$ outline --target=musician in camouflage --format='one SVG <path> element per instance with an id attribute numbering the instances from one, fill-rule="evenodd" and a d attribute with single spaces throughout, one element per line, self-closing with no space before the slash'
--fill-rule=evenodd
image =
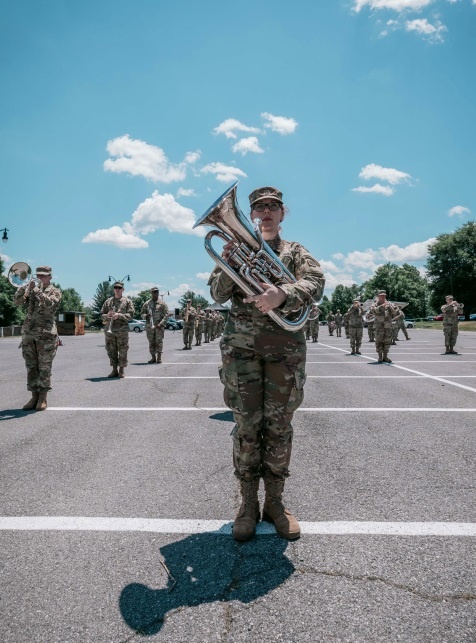
<path id="1" fill-rule="evenodd" d="M 351 354 L 361 355 L 360 349 L 362 341 L 363 331 L 363 317 L 364 313 L 360 302 L 358 299 L 354 299 L 353 304 L 348 310 L 350 343 L 351 350 Z"/>
<path id="2" fill-rule="evenodd" d="M 192 300 L 190 299 L 186 301 L 186 305 L 182 308 L 180 314 L 183 321 L 183 336 L 184 346 L 183 350 L 191 350 L 194 333 L 195 325 L 195 318 L 197 313 L 196 309 L 192 305 Z"/>
<path id="3" fill-rule="evenodd" d="M 445 340 L 445 354 L 458 354 L 454 349 L 457 340 L 459 320 L 458 317 L 463 314 L 464 305 L 455 301 L 452 295 L 448 295 L 446 298 L 446 304 L 442 306 L 443 320 L 443 328 Z"/>
<path id="4" fill-rule="evenodd" d="M 52 365 L 58 345 L 58 338 L 56 322 L 56 313 L 62 297 L 61 290 L 51 284 L 52 271 L 50 266 L 41 266 L 36 269 L 37 281 L 31 280 L 27 285 L 19 287 L 14 296 L 14 303 L 25 310 L 26 316 L 22 328 L 22 355 L 24 359 L 27 371 L 27 388 L 32 394 L 31 399 L 23 406 L 23 410 L 33 410 L 42 411 L 47 408 L 47 394 L 51 389 L 51 377 Z"/>
<path id="5" fill-rule="evenodd" d="M 374 316 L 370 314 L 370 311 L 366 316 L 368 335 L 368 340 L 369 342 L 373 342 L 375 341 L 374 320 Z"/>
<path id="6" fill-rule="evenodd" d="M 392 321 L 399 313 L 399 309 L 390 302 L 386 300 L 386 291 L 379 289 L 377 301 L 371 307 L 369 313 L 374 316 L 375 340 L 379 363 L 393 363 L 388 356 L 389 349 L 392 343 Z"/>
<path id="7" fill-rule="evenodd" d="M 337 337 L 341 337 L 341 331 L 343 320 L 343 316 L 340 311 L 340 309 L 338 309 L 335 316 L 335 321 L 336 335 Z"/>
<path id="8" fill-rule="evenodd" d="M 335 315 L 330 311 L 327 317 L 327 320 L 329 335 L 332 336 L 335 328 Z"/>
<path id="9" fill-rule="evenodd" d="M 300 536 L 299 523 L 285 507 L 282 500 L 285 479 L 289 476 L 289 469 L 293 432 L 291 422 L 294 412 L 302 403 L 305 378 L 306 343 L 304 332 L 284 330 L 265 313 L 275 309 L 285 315 L 321 297 L 325 281 L 320 265 L 301 244 L 280 239 L 279 230 L 286 211 L 280 190 L 270 187 L 256 189 L 250 196 L 251 220 L 260 219 L 259 227 L 265 240 L 280 260 L 297 279 L 296 283 L 277 286 L 263 283 L 264 292 L 258 295 L 246 297 L 235 282 L 217 265 L 210 278 L 211 294 L 215 301 L 224 303 L 230 299 L 232 303 L 220 345 L 223 364 L 220 370 L 225 402 L 233 411 L 236 424 L 233 433 L 233 458 L 235 473 L 240 482 L 242 502 L 234 523 L 233 534 L 235 539 L 243 541 L 253 537 L 259 514 L 258 490 L 260 477 L 264 479 L 266 494 L 262 518 L 274 523 L 278 534 L 289 540 Z M 225 246 L 223 255 L 226 262 L 229 258 L 234 244 L 230 243 Z"/>
<path id="10" fill-rule="evenodd" d="M 204 343 L 208 343 L 210 342 L 211 320 L 210 310 L 208 308 L 205 312 L 204 325 Z"/>
<path id="11" fill-rule="evenodd" d="M 315 302 L 312 306 L 311 316 L 316 318 L 310 322 L 310 330 L 313 344 L 318 342 L 319 328 L 319 317 L 322 312 L 318 307 L 318 306 Z"/>
<path id="12" fill-rule="evenodd" d="M 399 341 L 398 334 L 401 329 L 407 341 L 411 339 L 408 334 L 405 324 L 405 314 L 402 309 L 400 309 L 398 318 L 396 320 L 397 328 L 395 340 Z"/>
<path id="13" fill-rule="evenodd" d="M 343 316 L 343 322 L 345 333 L 345 337 L 348 338 L 349 338 L 349 316 L 346 311 Z"/>
<path id="14" fill-rule="evenodd" d="M 163 342 L 165 331 L 165 326 L 168 316 L 168 307 L 162 299 L 159 299 L 159 288 L 154 286 L 151 290 L 151 298 L 144 303 L 141 310 L 141 318 L 146 320 L 146 333 L 149 345 L 149 350 L 151 358 L 148 362 L 149 364 L 156 363 L 162 363 Z"/>
<path id="15" fill-rule="evenodd" d="M 103 322 L 106 326 L 105 331 L 105 345 L 112 369 L 109 378 L 125 378 L 124 370 L 128 363 L 127 358 L 129 343 L 129 331 L 128 322 L 132 320 L 134 313 L 134 307 L 132 301 L 123 295 L 124 285 L 122 282 L 115 282 L 113 286 L 114 290 L 114 296 L 107 299 L 104 303 L 101 310 L 101 314 Z"/>
<path id="16" fill-rule="evenodd" d="M 197 312 L 195 320 L 195 328 L 194 328 L 196 343 L 195 341 L 195 346 L 200 346 L 202 342 L 203 328 L 205 316 L 204 312 L 201 309 L 201 304 L 197 304 Z"/>

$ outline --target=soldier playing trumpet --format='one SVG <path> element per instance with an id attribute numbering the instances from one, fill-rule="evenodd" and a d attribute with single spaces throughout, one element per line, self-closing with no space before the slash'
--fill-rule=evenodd
<path id="1" fill-rule="evenodd" d="M 361 355 L 360 350 L 363 333 L 363 318 L 364 312 L 361 304 L 358 299 L 354 299 L 353 304 L 347 311 L 349 322 L 349 331 L 350 337 L 351 355 Z"/>
<path id="2" fill-rule="evenodd" d="M 148 339 L 151 358 L 148 362 L 149 364 L 156 363 L 162 363 L 163 342 L 168 313 L 168 308 L 164 301 L 159 298 L 159 290 L 156 286 L 151 289 L 151 298 L 143 304 L 141 312 L 141 317 L 146 320 L 146 334 Z"/>
<path id="3" fill-rule="evenodd" d="M 459 303 L 454 300 L 452 295 L 448 295 L 446 298 L 446 305 L 443 305 L 441 309 L 443 314 L 443 328 L 445 339 L 445 354 L 458 354 L 454 349 L 458 333 L 459 315 L 462 315 L 463 311 L 464 305 Z"/>
<path id="4" fill-rule="evenodd" d="M 374 316 L 375 340 L 379 363 L 393 363 L 388 356 L 389 349 L 392 343 L 393 334 L 392 325 L 393 319 L 399 315 L 399 309 L 386 299 L 386 290 L 378 290 L 377 300 L 370 308 L 370 314 Z"/>

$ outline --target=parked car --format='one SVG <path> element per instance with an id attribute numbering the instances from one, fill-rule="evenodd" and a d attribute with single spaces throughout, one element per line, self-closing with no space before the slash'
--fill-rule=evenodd
<path id="1" fill-rule="evenodd" d="M 414 328 L 415 324 L 415 320 L 413 319 L 405 319 L 404 322 L 406 328 Z"/>
<path id="2" fill-rule="evenodd" d="M 459 317 L 458 315 L 458 319 L 459 321 L 463 321 L 465 320 L 465 316 L 464 315 L 460 315 Z"/>
<path id="3" fill-rule="evenodd" d="M 469 316 L 469 320 L 474 321 L 476 320 L 476 314 L 470 314 Z"/>
<path id="4" fill-rule="evenodd" d="M 426 317 L 426 321 L 434 321 L 434 315 L 431 315 Z"/>
<path id="5" fill-rule="evenodd" d="M 439 315 L 433 317 L 433 321 L 442 321 L 443 319 L 443 314 L 439 314 Z"/>
<path id="6" fill-rule="evenodd" d="M 129 331 L 140 332 L 141 332 L 146 329 L 145 328 L 146 324 L 145 320 L 136 320 L 134 319 L 129 322 L 128 323 Z"/>
<path id="7" fill-rule="evenodd" d="M 169 316 L 166 323 L 165 328 L 169 330 L 179 330 L 183 328 L 183 320 L 178 320 L 174 318 L 170 317 Z"/>

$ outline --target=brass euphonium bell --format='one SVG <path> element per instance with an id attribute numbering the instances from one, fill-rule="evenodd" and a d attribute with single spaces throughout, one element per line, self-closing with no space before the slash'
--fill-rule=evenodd
<path id="1" fill-rule="evenodd" d="M 203 225 L 218 228 L 208 232 L 205 238 L 205 248 L 210 256 L 247 296 L 254 296 L 262 293 L 263 289 L 259 282 L 277 286 L 296 283 L 296 279 L 262 238 L 258 225 L 254 227 L 243 214 L 236 199 L 236 181 L 231 187 L 222 194 L 196 223 L 193 227 Z M 293 311 L 290 319 L 275 309 L 267 313 L 279 326 L 288 331 L 299 331 L 309 318 L 311 305 L 300 307 L 297 311 Z M 214 236 L 218 236 L 226 243 L 233 243 L 234 247 L 227 262 L 213 249 L 211 241 Z"/>

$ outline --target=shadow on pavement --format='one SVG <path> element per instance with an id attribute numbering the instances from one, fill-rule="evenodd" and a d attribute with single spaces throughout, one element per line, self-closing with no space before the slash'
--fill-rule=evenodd
<path id="1" fill-rule="evenodd" d="M 108 381 L 111 382 L 118 381 L 116 380 L 121 379 L 117 377 L 111 378 L 104 376 L 103 377 L 89 378 L 85 378 L 85 381 L 89 381 L 95 383 Z"/>
<path id="2" fill-rule="evenodd" d="M 209 416 L 210 419 L 221 421 L 227 421 L 231 422 L 234 421 L 234 417 L 232 411 L 225 411 L 227 412 L 222 412 L 214 414 Z"/>
<path id="3" fill-rule="evenodd" d="M 37 411 L 34 409 L 30 411 L 25 411 L 21 409 L 7 409 L 0 411 L 0 420 L 7 420 L 25 417 L 31 414 Z"/>
<path id="4" fill-rule="evenodd" d="M 160 551 L 173 579 L 169 578 L 167 587 L 155 590 L 140 583 L 129 584 L 122 590 L 119 601 L 121 615 L 129 627 L 141 635 L 153 635 L 160 631 L 167 613 L 183 606 L 192 606 L 219 601 L 238 600 L 246 604 L 270 592 L 290 577 L 296 568 L 284 554 L 288 542 L 277 536 L 260 536 L 247 543 L 238 543 L 228 536 L 207 533 L 188 536 L 183 540 L 162 547 Z M 163 577 L 167 574 L 157 559 L 157 575 Z"/>

